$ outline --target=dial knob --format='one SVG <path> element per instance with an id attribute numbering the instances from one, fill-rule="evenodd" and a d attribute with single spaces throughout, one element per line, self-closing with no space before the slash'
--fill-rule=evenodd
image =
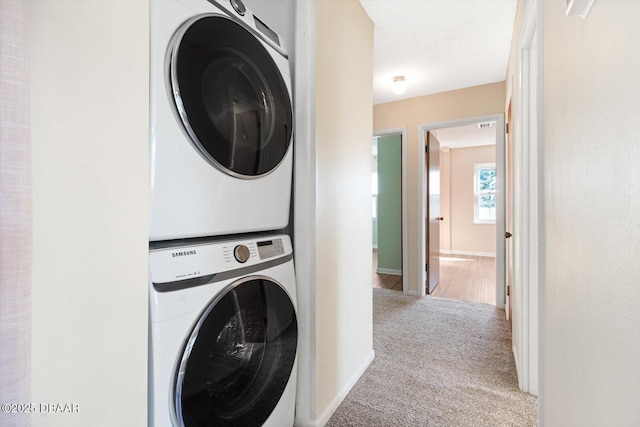
<path id="1" fill-rule="evenodd" d="M 250 257 L 250 252 L 248 247 L 244 245 L 237 245 L 234 249 L 234 256 L 237 261 L 241 263 L 243 263 L 247 262 Z"/>
<path id="2" fill-rule="evenodd" d="M 242 0 L 231 0 L 230 2 L 232 6 L 237 13 L 242 16 L 244 16 L 246 12 L 246 8 Z"/>

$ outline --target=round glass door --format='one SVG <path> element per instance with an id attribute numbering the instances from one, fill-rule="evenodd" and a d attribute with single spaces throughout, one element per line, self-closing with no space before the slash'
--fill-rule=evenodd
<path id="1" fill-rule="evenodd" d="M 269 173 L 278 166 L 286 154 L 291 141 L 292 123 L 292 109 L 288 90 L 275 62 L 260 41 L 241 25 L 222 15 L 201 15 L 186 22 L 176 34 L 170 56 L 170 79 L 175 105 L 182 122 L 194 145 L 208 162 L 232 176 L 243 178 L 255 178 Z"/>
<path id="2" fill-rule="evenodd" d="M 297 321 L 294 307 L 288 295 L 280 285 L 264 277 L 251 277 L 233 284 L 211 302 L 194 328 L 186 344 L 176 378 L 175 401 L 175 412 L 180 426 L 261 426 L 267 419 L 279 401 L 289 380 L 295 360 L 297 345 Z"/>

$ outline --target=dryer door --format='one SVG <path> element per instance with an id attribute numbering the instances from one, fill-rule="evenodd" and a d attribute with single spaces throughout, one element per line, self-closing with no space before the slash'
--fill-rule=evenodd
<path id="1" fill-rule="evenodd" d="M 262 426 L 278 403 L 288 382 L 295 361 L 297 345 L 297 321 L 294 307 L 286 291 L 277 283 L 265 277 L 253 276 L 239 281 L 231 285 L 211 302 L 198 321 L 185 345 L 180 365 L 176 376 L 174 402 L 175 415 L 180 426 Z"/>
<path id="2" fill-rule="evenodd" d="M 169 51 L 171 92 L 179 115 L 186 131 L 204 159 L 226 173 L 239 178 L 255 178 L 269 173 L 281 163 L 290 145 L 292 128 L 292 107 L 288 89 L 275 62 L 261 42 L 245 28 L 229 18 L 219 15 L 200 15 L 186 22 L 174 36 L 173 47 Z"/>

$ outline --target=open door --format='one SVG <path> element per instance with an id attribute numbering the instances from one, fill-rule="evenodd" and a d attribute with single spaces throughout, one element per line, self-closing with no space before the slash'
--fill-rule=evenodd
<path id="1" fill-rule="evenodd" d="M 431 294 L 435 289 L 439 282 L 439 272 L 440 240 L 439 235 L 440 221 L 444 219 L 440 215 L 440 172 L 439 161 L 440 145 L 437 139 L 429 132 L 427 132 L 425 156 L 426 176 L 426 184 L 425 188 L 427 189 L 425 226 L 426 234 L 426 265 L 427 277 L 426 290 L 427 294 Z"/>
<path id="2" fill-rule="evenodd" d="M 506 268 L 505 276 L 506 294 L 506 311 L 508 320 L 512 325 L 512 301 L 513 285 L 512 287 L 514 259 L 513 242 L 511 231 L 513 230 L 513 193 L 514 189 L 513 182 L 513 147 L 511 123 L 512 123 L 511 108 L 511 101 L 509 101 L 507 113 L 506 140 L 506 148 L 505 152 L 506 166 L 506 214 L 505 223 L 506 229 L 505 236 L 506 260 L 505 264 Z"/>

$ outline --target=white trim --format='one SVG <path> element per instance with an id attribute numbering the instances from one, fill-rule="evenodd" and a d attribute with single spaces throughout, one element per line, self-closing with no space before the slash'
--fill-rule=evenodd
<path id="1" fill-rule="evenodd" d="M 543 268 L 544 250 L 542 214 L 542 50 L 541 1 L 527 2 L 524 14 L 522 33 L 518 45 L 518 84 L 515 116 L 519 125 L 515 132 L 514 153 L 514 279 L 513 310 L 514 343 L 517 347 L 517 370 L 519 387 L 524 391 L 537 396 L 540 392 L 541 376 L 542 372 L 541 365 L 543 358 L 539 356 L 540 346 L 541 321 L 539 301 L 544 287 L 540 283 L 544 276 Z M 543 400 L 539 399 L 539 420 L 542 420 Z M 532 57 L 535 63 L 531 63 Z"/>
<path id="2" fill-rule="evenodd" d="M 300 427 L 320 427 L 326 425 L 330 418 L 335 412 L 347 395 L 369 366 L 375 357 L 375 352 L 372 350 L 356 372 L 347 383 L 316 421 L 303 421 L 296 419 L 293 426 Z"/>
<path id="3" fill-rule="evenodd" d="M 374 244 L 373 247 L 373 249 L 378 249 L 378 245 Z"/>
<path id="4" fill-rule="evenodd" d="M 315 87 L 316 53 L 315 2 L 300 2 L 296 4 L 295 85 L 295 95 L 294 99 L 296 116 L 294 137 L 295 141 L 304 141 L 295 144 L 294 155 L 294 177 L 295 181 L 293 202 L 294 206 L 294 244 L 296 281 L 305 286 L 298 286 L 298 327 L 299 335 L 296 407 L 296 417 L 307 420 L 314 420 L 316 416 L 316 392 L 317 386 L 315 309 L 316 305 L 316 193 Z"/>
<path id="5" fill-rule="evenodd" d="M 402 235 L 402 270 L 408 273 L 408 256 L 409 252 L 408 241 L 408 197 L 407 193 L 408 183 L 408 131 L 406 127 L 394 128 L 378 130 L 374 130 L 373 135 L 375 137 L 401 134 L 402 178 Z M 403 274 L 403 293 L 409 293 L 409 274 Z"/>
<path id="6" fill-rule="evenodd" d="M 520 368 L 519 367 L 519 359 L 516 346 L 512 344 L 512 353 L 513 355 L 516 372 L 519 372 Z"/>
<path id="7" fill-rule="evenodd" d="M 451 250 L 451 254 L 454 255 L 479 256 L 477 257 L 491 257 L 495 258 L 496 257 L 496 253 L 483 252 L 463 251 Z"/>
<path id="8" fill-rule="evenodd" d="M 436 129 L 477 123 L 485 121 L 496 121 L 496 173 L 498 177 L 496 197 L 497 201 L 496 212 L 496 307 L 503 310 L 505 306 L 505 204 L 505 164 L 504 160 L 505 146 L 505 121 L 503 113 L 437 122 L 422 123 L 418 125 L 419 144 L 417 144 L 417 151 L 413 154 L 419 159 L 423 159 L 426 142 L 426 132 Z M 420 160 L 418 164 L 418 204 L 420 212 L 417 231 L 419 238 L 419 247 L 415 248 L 419 259 L 425 260 L 426 231 L 425 226 L 426 209 L 425 166 L 424 161 Z M 418 295 L 425 296 L 426 271 L 420 263 L 419 274 L 419 290 Z"/>
<path id="9" fill-rule="evenodd" d="M 379 274 L 395 275 L 400 276 L 402 275 L 402 270 L 394 269 L 381 268 L 377 268 L 376 271 Z"/>

